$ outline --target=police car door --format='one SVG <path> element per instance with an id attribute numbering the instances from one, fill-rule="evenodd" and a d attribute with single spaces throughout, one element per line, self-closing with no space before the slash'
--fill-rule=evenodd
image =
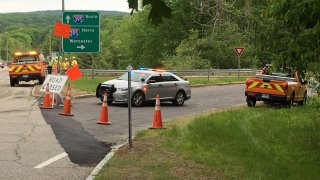
<path id="1" fill-rule="evenodd" d="M 166 99 L 170 99 L 174 98 L 177 92 L 179 87 L 178 84 L 179 83 L 177 79 L 171 75 L 170 74 L 162 73 L 161 75 L 163 80 L 164 92 L 163 96 L 162 97 Z"/>
<path id="2" fill-rule="evenodd" d="M 147 82 L 148 85 L 146 95 L 146 99 L 155 99 L 157 94 L 159 94 L 161 99 L 164 94 L 163 92 L 164 90 L 163 81 L 161 76 L 158 74 L 152 74 L 152 75 Z"/>

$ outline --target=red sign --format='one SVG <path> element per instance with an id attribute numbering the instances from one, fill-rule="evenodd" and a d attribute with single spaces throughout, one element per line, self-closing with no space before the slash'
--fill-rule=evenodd
<path id="1" fill-rule="evenodd" d="M 67 74 L 68 76 L 71 80 L 75 80 L 82 77 L 82 74 L 79 68 L 76 66 L 77 67 L 73 67 L 67 70 Z"/>
<path id="2" fill-rule="evenodd" d="M 68 38 L 69 38 L 70 34 L 71 27 L 69 26 L 71 25 L 60 23 L 62 22 L 56 22 L 54 26 L 54 35 L 59 37 Z"/>
<path id="3" fill-rule="evenodd" d="M 240 47 L 236 47 L 234 48 L 238 56 L 241 56 L 242 52 L 243 54 L 244 48 Z"/>

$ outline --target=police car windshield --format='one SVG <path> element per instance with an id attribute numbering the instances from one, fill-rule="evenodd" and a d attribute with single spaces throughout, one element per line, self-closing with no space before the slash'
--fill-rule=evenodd
<path id="1" fill-rule="evenodd" d="M 131 80 L 137 82 L 141 82 L 142 77 L 143 78 L 145 79 L 150 75 L 149 73 L 135 72 L 131 72 Z M 118 80 L 128 80 L 128 73 L 125 73 L 119 77 Z"/>
<path id="2" fill-rule="evenodd" d="M 27 62 L 37 61 L 36 56 L 16 56 L 18 57 L 14 57 L 14 63 Z"/>

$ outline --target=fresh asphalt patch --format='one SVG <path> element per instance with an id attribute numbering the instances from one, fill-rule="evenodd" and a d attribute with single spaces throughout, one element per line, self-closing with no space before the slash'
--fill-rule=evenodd
<path id="1" fill-rule="evenodd" d="M 90 134 L 83 129 L 81 125 L 72 118 L 72 116 L 63 116 L 58 114 L 62 111 L 62 106 L 54 109 L 42 109 L 41 111 L 47 123 L 50 124 L 57 139 L 68 155 L 71 161 L 76 164 L 83 166 L 87 166 L 94 167 L 111 151 L 111 146 L 114 144 L 107 144 L 103 142 L 100 142 L 97 140 Z"/>

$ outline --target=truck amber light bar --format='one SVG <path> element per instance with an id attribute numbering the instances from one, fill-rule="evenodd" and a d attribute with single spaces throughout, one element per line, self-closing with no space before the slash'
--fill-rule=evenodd
<path id="1" fill-rule="evenodd" d="M 29 54 L 32 55 L 36 55 L 36 52 L 34 51 L 30 51 Z"/>
<path id="2" fill-rule="evenodd" d="M 20 52 L 15 52 L 15 56 L 21 56 L 23 54 Z"/>

